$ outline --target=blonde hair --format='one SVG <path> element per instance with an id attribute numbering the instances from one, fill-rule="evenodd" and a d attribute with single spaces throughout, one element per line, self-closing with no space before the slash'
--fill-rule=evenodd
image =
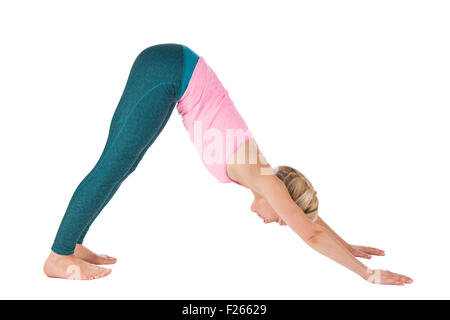
<path id="1" fill-rule="evenodd" d="M 293 201 L 303 210 L 306 215 L 308 219 L 314 222 L 318 216 L 318 202 L 317 193 L 310 182 L 302 173 L 295 169 L 291 167 L 287 166 L 280 166 L 275 169 L 275 174 L 285 185 Z"/>

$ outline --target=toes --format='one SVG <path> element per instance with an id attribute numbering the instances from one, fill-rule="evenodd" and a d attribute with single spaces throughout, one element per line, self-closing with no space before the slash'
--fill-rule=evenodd
<path id="1" fill-rule="evenodd" d="M 103 269 L 96 270 L 95 273 L 92 274 L 86 277 L 88 279 L 86 280 L 90 280 L 99 279 L 105 277 L 111 273 L 112 271 L 111 269 L 107 269 L 101 268 Z"/>
<path id="2" fill-rule="evenodd" d="M 98 278 L 102 278 L 107 276 L 113 271 L 110 269 L 104 269 L 101 274 L 100 273 L 97 277 L 98 280 Z"/>
<path id="3" fill-rule="evenodd" d="M 117 262 L 117 259 L 113 257 L 106 255 L 99 255 L 101 262 L 105 262 L 107 264 L 113 264 Z"/>
<path id="4" fill-rule="evenodd" d="M 113 257 L 105 255 L 105 257 L 104 255 L 105 259 L 113 261 L 116 261 L 117 259 Z"/>

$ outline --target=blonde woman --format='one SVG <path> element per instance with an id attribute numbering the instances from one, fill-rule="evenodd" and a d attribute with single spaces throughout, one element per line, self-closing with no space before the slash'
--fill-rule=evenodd
<path id="1" fill-rule="evenodd" d="M 107 276 L 112 270 L 98 266 L 114 264 L 117 259 L 104 255 L 97 255 L 83 245 L 84 238 L 94 220 L 116 192 L 124 180 L 133 172 L 144 155 L 163 129 L 175 106 L 182 117 L 183 123 L 196 147 L 207 170 L 222 183 L 234 182 L 250 190 L 255 197 L 250 209 L 258 214 L 266 223 L 277 222 L 281 225 L 288 225 L 307 244 L 317 251 L 354 272 L 362 278 L 372 283 L 399 285 L 413 283 L 409 277 L 383 270 L 372 270 L 355 258 L 369 258 L 373 255 L 384 255 L 383 250 L 346 244 L 318 215 L 318 200 L 313 186 L 299 171 L 287 166 L 272 168 L 263 156 L 259 147 L 243 119 L 237 111 L 227 91 L 204 59 L 189 48 L 179 44 L 169 43 L 151 46 L 141 52 L 134 62 L 121 98 L 112 118 L 107 142 L 97 163 L 76 189 L 69 203 L 53 244 L 51 252 L 44 265 L 44 272 L 50 277 L 73 279 L 94 279 Z"/>

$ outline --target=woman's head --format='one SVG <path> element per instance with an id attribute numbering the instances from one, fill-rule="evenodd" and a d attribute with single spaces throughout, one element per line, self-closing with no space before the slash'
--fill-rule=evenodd
<path id="1" fill-rule="evenodd" d="M 280 166 L 275 169 L 276 175 L 285 185 L 292 199 L 305 213 L 309 220 L 314 221 L 317 219 L 318 213 L 318 201 L 316 193 L 312 185 L 304 175 L 294 168 L 287 166 Z M 286 225 L 274 210 L 263 197 L 255 194 L 255 198 L 251 206 L 251 210 L 259 215 L 263 219 L 265 223 L 277 222 L 281 225 Z"/>

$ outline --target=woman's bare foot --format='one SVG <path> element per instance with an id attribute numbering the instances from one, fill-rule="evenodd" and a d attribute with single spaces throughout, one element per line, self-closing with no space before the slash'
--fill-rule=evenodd
<path id="1" fill-rule="evenodd" d="M 103 255 L 97 254 L 80 244 L 77 244 L 75 249 L 74 256 L 89 263 L 99 265 L 109 265 L 117 263 L 117 259 L 106 255 Z"/>
<path id="2" fill-rule="evenodd" d="M 86 262 L 78 258 L 73 255 L 58 255 L 52 251 L 46 261 L 44 265 L 44 272 L 48 277 L 69 279 L 76 280 L 89 280 L 101 278 L 106 276 L 110 274 L 113 270 L 100 267 Z"/>

